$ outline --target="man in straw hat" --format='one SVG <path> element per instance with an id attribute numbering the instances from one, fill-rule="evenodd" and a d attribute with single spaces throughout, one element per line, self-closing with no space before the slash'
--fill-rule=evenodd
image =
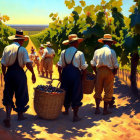
<path id="1" fill-rule="evenodd" d="M 39 55 L 42 56 L 44 52 L 44 47 L 42 43 L 39 49 Z"/>
<path id="2" fill-rule="evenodd" d="M 27 105 L 29 98 L 28 98 L 27 79 L 25 73 L 23 69 L 24 65 L 31 71 L 32 75 L 32 82 L 34 83 L 36 82 L 36 78 L 33 70 L 32 63 L 29 58 L 27 50 L 23 47 L 22 46 L 24 42 L 28 40 L 28 37 L 23 35 L 23 31 L 16 31 L 16 35 L 10 36 L 9 39 L 15 42 L 10 45 L 5 47 L 5 49 L 4 49 L 1 61 L 2 67 L 2 71 L 4 76 L 5 84 L 4 92 L 3 97 L 3 104 L 6 108 L 6 119 L 3 121 L 6 127 L 10 127 L 10 119 L 12 107 L 18 114 L 18 120 L 22 120 L 26 119 L 23 114 L 25 112 L 26 112 L 29 107 Z M 13 100 L 13 96 L 15 92 L 16 104 L 16 109 Z M 7 68 L 7 72 L 6 70 Z"/>
<path id="3" fill-rule="evenodd" d="M 68 115 L 70 106 L 72 106 L 73 112 L 73 122 L 79 121 L 80 119 L 78 115 L 78 112 L 79 108 L 82 104 L 81 99 L 82 101 L 83 96 L 82 87 L 82 76 L 81 72 L 82 70 L 85 72 L 88 65 L 85 60 L 85 58 L 83 52 L 77 50 L 79 45 L 83 40 L 83 38 L 77 38 L 79 37 L 75 34 L 72 34 L 68 36 L 68 39 L 70 40 L 63 41 L 62 45 L 69 45 L 69 48 L 65 50 L 62 51 L 58 64 L 57 63 L 58 67 L 59 75 L 61 83 L 61 88 L 65 90 L 66 92 L 65 100 L 64 102 L 65 112 L 62 112 L 67 115 Z"/>
<path id="4" fill-rule="evenodd" d="M 103 100 L 104 100 L 104 106 L 103 115 L 106 115 L 111 113 L 108 109 L 109 104 L 111 101 L 113 96 L 113 92 L 114 76 L 117 72 L 117 70 L 119 66 L 119 64 L 118 64 L 115 51 L 112 49 L 111 48 L 112 45 L 116 43 L 116 41 L 112 40 L 112 36 L 110 34 L 106 34 L 105 33 L 104 38 L 99 39 L 98 42 L 105 44 L 104 45 L 101 49 L 97 49 L 94 54 L 93 58 L 91 61 L 91 65 L 93 69 L 96 74 L 95 94 L 94 96 L 96 103 L 96 107 L 95 114 L 100 114 L 100 110 L 99 108 L 100 102 L 102 99 L 101 95 L 104 88 L 104 92 L 105 92 Z"/>
<path id="5" fill-rule="evenodd" d="M 53 67 L 53 59 L 55 55 L 55 53 L 54 49 L 50 48 L 52 47 L 52 44 L 50 42 L 46 42 L 48 43 L 44 44 L 44 46 L 48 46 L 44 49 L 44 52 L 42 56 L 43 64 L 43 66 L 45 70 L 46 76 L 48 79 L 48 73 L 50 75 L 50 79 L 52 79 Z"/>

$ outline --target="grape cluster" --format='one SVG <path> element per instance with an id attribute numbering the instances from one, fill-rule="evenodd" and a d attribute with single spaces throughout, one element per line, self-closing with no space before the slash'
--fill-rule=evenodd
<path id="1" fill-rule="evenodd" d="M 86 80 L 94 80 L 95 77 L 92 75 L 87 75 L 86 78 Z"/>
<path id="2" fill-rule="evenodd" d="M 63 93 L 63 90 L 52 86 L 50 85 L 39 85 L 35 88 L 41 91 L 46 92 L 52 94 L 58 94 Z"/>

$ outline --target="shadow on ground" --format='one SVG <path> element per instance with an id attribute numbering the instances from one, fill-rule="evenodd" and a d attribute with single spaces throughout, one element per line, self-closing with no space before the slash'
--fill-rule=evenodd
<path id="1" fill-rule="evenodd" d="M 139 101 L 130 93 L 130 91 L 129 87 L 121 83 L 117 77 L 116 79 L 114 91 L 115 95 L 118 95 L 118 99 L 120 98 L 125 99 L 127 96 L 128 102 L 125 106 L 121 106 L 121 104 L 116 108 L 115 108 L 111 111 L 114 112 L 110 115 L 104 116 L 102 114 L 98 115 L 94 115 L 95 108 L 94 104 L 87 104 L 81 107 L 79 113 L 82 118 L 83 119 L 79 122 L 75 123 L 72 122 L 72 111 L 70 111 L 70 115 L 68 116 L 64 116 L 61 114 L 57 120 L 50 121 L 48 120 L 43 120 L 34 115 L 26 114 L 26 118 L 27 116 L 29 118 L 25 121 L 17 121 L 16 115 L 12 115 L 12 126 L 9 130 L 13 133 L 18 133 L 22 138 L 29 139 L 35 139 L 39 135 L 43 135 L 44 132 L 49 134 L 48 135 L 48 136 L 52 136 L 50 135 L 56 133 L 58 136 L 57 138 L 67 139 L 74 138 L 77 136 L 82 138 L 87 133 L 88 137 L 92 137 L 92 134 L 88 132 L 88 128 L 93 128 L 91 127 L 102 125 L 101 121 L 99 120 L 104 120 L 107 122 L 111 122 L 111 118 L 116 117 L 121 117 L 122 114 L 126 114 L 130 116 L 130 119 L 134 115 L 140 112 L 140 108 L 139 110 L 140 105 Z M 4 113 L 3 109 L 0 109 L 0 115 L 1 113 L 3 114 Z M 135 113 L 131 116 L 132 109 Z M 26 138 L 27 134 L 29 136 L 30 134 L 30 138 Z M 92 96 L 90 95 L 84 95 L 87 96 Z M 41 138 L 37 138 L 39 139 L 41 140 Z M 90 99 L 93 100 L 93 98 Z M 0 117 L 3 118 L 3 116 Z"/>

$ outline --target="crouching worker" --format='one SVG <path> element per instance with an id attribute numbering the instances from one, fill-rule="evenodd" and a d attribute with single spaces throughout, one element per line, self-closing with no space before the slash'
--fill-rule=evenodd
<path id="1" fill-rule="evenodd" d="M 53 67 L 53 59 L 55 55 L 55 53 L 54 49 L 50 48 L 52 47 L 52 44 L 50 42 L 46 42 L 48 43 L 44 44 L 44 46 L 48 46 L 44 49 L 43 57 L 42 55 L 43 66 L 45 70 L 46 76 L 47 79 L 48 77 L 48 73 L 50 75 L 50 79 L 52 79 Z"/>
<path id="2" fill-rule="evenodd" d="M 102 99 L 101 93 L 102 94 L 104 88 L 104 92 L 105 92 L 103 100 L 104 100 L 104 106 L 103 115 L 106 115 L 111 113 L 108 109 L 109 105 L 112 100 L 113 94 L 114 77 L 117 72 L 117 70 L 119 66 L 119 64 L 118 64 L 115 51 L 112 49 L 111 48 L 114 43 L 116 43 L 116 41 L 112 40 L 112 36 L 110 34 L 106 34 L 105 33 L 104 38 L 99 39 L 98 42 L 105 44 L 104 45 L 101 49 L 97 49 L 94 54 L 93 58 L 91 61 L 91 65 L 93 69 L 96 74 L 95 94 L 94 96 L 96 103 L 96 107 L 95 114 L 100 114 L 100 111 L 99 106 Z"/>
<path id="3" fill-rule="evenodd" d="M 23 42 L 28 40 L 28 37 L 23 35 L 23 32 L 21 31 L 16 31 L 16 35 L 10 36 L 9 39 L 14 41 L 14 43 L 8 46 L 6 46 L 3 52 L 2 58 L 1 61 L 2 67 L 2 71 L 4 76 L 5 84 L 3 95 L 3 104 L 6 108 L 6 118 L 3 122 L 6 127 L 10 127 L 10 119 L 12 107 L 18 114 L 18 120 L 22 120 L 26 119 L 23 114 L 25 112 L 26 112 L 29 107 L 27 104 L 29 100 L 28 94 L 27 83 L 27 79 L 25 73 L 23 69 L 24 65 L 31 71 L 32 75 L 32 82 L 34 83 L 36 82 L 36 78 L 34 73 L 31 60 L 29 58 L 27 50 L 23 47 L 22 46 Z M 15 92 L 16 106 L 16 108 L 13 101 L 13 96 Z"/>
<path id="4" fill-rule="evenodd" d="M 62 112 L 66 115 L 68 115 L 70 106 L 72 106 L 73 112 L 73 122 L 80 121 L 81 119 L 80 117 L 79 119 L 78 112 L 79 108 L 82 104 L 81 99 L 82 101 L 83 96 L 82 87 L 82 77 L 81 70 L 86 71 L 86 69 L 88 66 L 85 60 L 84 54 L 80 51 L 78 51 L 78 44 L 84 40 L 82 38 L 78 38 L 76 34 L 72 34 L 68 36 L 69 40 L 63 41 L 64 46 L 69 44 L 69 48 L 65 50 L 62 51 L 59 62 L 57 63 L 58 67 L 59 75 L 61 83 L 61 88 L 65 90 L 66 92 L 65 100 L 64 102 L 65 112 Z"/>

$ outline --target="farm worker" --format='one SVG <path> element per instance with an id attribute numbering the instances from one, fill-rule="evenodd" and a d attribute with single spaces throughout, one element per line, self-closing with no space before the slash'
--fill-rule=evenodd
<path id="1" fill-rule="evenodd" d="M 52 47 L 52 44 L 49 42 L 45 42 L 47 43 L 43 45 L 46 46 L 47 46 L 44 50 L 44 52 L 42 58 L 43 62 L 43 66 L 45 70 L 46 74 L 47 79 L 48 77 L 48 73 L 50 75 L 50 79 L 52 79 L 53 67 L 53 59 L 55 55 L 55 53 L 54 49 L 50 48 Z"/>
<path id="2" fill-rule="evenodd" d="M 40 66 L 39 57 L 40 56 L 36 55 L 34 61 L 35 65 L 37 66 L 38 74 L 40 74 Z"/>
<path id="3" fill-rule="evenodd" d="M 43 59 L 41 59 L 40 64 L 40 71 L 43 77 L 44 77 L 44 71 L 43 64 L 44 60 Z M 39 53 L 41 57 L 42 58 L 42 57 L 44 53 L 44 48 L 42 43 L 41 46 L 39 49 Z"/>
<path id="4" fill-rule="evenodd" d="M 102 38 L 97 41 L 104 44 L 104 45 L 101 49 L 97 49 L 94 53 L 93 59 L 91 61 L 91 65 L 93 69 L 96 74 L 95 92 L 94 98 L 95 98 L 96 103 L 96 107 L 95 114 L 100 114 L 100 110 L 99 108 L 100 102 L 102 99 L 101 95 L 104 88 L 104 92 L 105 92 L 103 100 L 104 100 L 104 104 L 103 115 L 106 115 L 111 113 L 108 109 L 109 103 L 111 102 L 113 95 L 113 91 L 114 77 L 117 72 L 117 70 L 119 66 L 116 55 L 115 51 L 112 49 L 111 48 L 112 45 L 116 43 L 116 41 L 112 40 L 112 36 L 109 34 L 105 34 L 103 38 Z"/>
<path id="5" fill-rule="evenodd" d="M 59 78 L 61 82 L 61 88 L 65 90 L 66 92 L 64 104 L 65 110 L 64 114 L 67 115 L 69 114 L 69 110 L 70 106 L 72 106 L 73 112 L 73 122 L 80 121 L 81 119 L 80 117 L 79 119 L 78 112 L 79 108 L 82 104 L 81 99 L 82 101 L 83 96 L 82 87 L 82 76 L 81 72 L 84 71 L 83 73 L 85 73 L 86 69 L 88 66 L 88 65 L 85 60 L 85 58 L 83 52 L 79 51 L 78 48 L 79 44 L 83 41 L 83 38 L 77 38 L 79 37 L 75 34 L 72 34 L 68 36 L 68 40 L 63 41 L 62 45 L 69 45 L 69 48 L 65 50 L 62 51 L 61 54 L 59 61 L 57 64 L 58 66 Z"/>
<path id="6" fill-rule="evenodd" d="M 31 52 L 29 56 L 32 61 L 34 60 L 36 53 L 34 48 L 32 46 L 31 48 Z"/>
<path id="7" fill-rule="evenodd" d="M 22 46 L 24 42 L 28 40 L 28 36 L 24 36 L 23 33 L 23 31 L 16 31 L 16 35 L 15 35 L 8 37 L 9 39 L 15 41 L 10 45 L 5 47 L 5 49 L 4 49 L 1 61 L 2 66 L 2 70 L 4 77 L 5 82 L 5 86 L 3 96 L 3 104 L 6 108 L 6 119 L 3 121 L 6 127 L 10 127 L 10 119 L 12 107 L 18 114 L 18 120 L 22 120 L 26 119 L 23 114 L 25 112 L 26 112 L 29 107 L 27 105 L 29 98 L 28 98 L 27 79 L 23 68 L 26 64 L 26 66 L 30 71 L 32 74 L 32 82 L 34 83 L 36 82 L 36 78 L 34 73 L 31 60 L 29 58 L 27 50 L 23 47 Z M 15 104 L 16 104 L 16 109 L 13 100 L 13 96 L 15 92 L 15 95 L 16 100 Z M 6 70 L 7 68 L 7 72 Z"/>
<path id="8" fill-rule="evenodd" d="M 40 49 L 39 47 L 39 52 L 40 56 L 42 56 L 44 52 L 44 48 L 42 43 Z"/>
<path id="9" fill-rule="evenodd" d="M 33 66 L 35 66 L 34 60 L 36 55 L 35 49 L 32 47 L 31 48 L 31 52 L 29 56 L 30 60 L 33 62 Z"/>

